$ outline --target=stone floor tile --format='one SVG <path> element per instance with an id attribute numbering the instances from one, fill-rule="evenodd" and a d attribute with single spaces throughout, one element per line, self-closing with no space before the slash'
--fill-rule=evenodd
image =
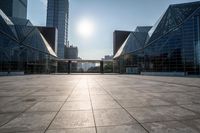
<path id="1" fill-rule="evenodd" d="M 108 126 L 115 125 L 130 124 L 136 123 L 136 122 L 127 112 L 122 109 L 106 109 L 102 110 L 95 110 L 94 113 L 96 124 L 98 126 Z"/>
<path id="2" fill-rule="evenodd" d="M 64 96 L 48 96 L 44 97 L 43 101 L 46 102 L 63 102 L 67 99 L 68 95 Z"/>
<path id="3" fill-rule="evenodd" d="M 13 119 L 14 118 L 18 115 L 20 114 L 18 113 L 3 113 L 5 114 L 0 114 L 0 126 L 1 126 L 6 123 Z"/>
<path id="4" fill-rule="evenodd" d="M 35 102 L 29 101 L 31 102 L 28 101 L 26 102 L 12 102 L 7 104 L 0 108 L 0 113 L 4 113 L 17 112 L 22 112 L 29 108 L 35 104 Z"/>
<path id="5" fill-rule="evenodd" d="M 174 120 L 176 118 L 172 118 L 165 112 L 163 111 L 165 110 L 169 107 L 146 107 L 144 108 L 127 108 L 128 112 L 136 119 L 141 123 L 148 122 L 164 121 L 170 120 Z"/>
<path id="6" fill-rule="evenodd" d="M 47 132 L 45 133 L 96 133 L 95 128 L 77 128 L 73 129 L 63 129 L 51 130 L 47 130 Z"/>
<path id="7" fill-rule="evenodd" d="M 33 75 L 4 77 L 0 77 L 0 126 L 1 124 L 0 132 L 27 132 L 34 133 L 43 132 L 51 122 L 49 132 L 95 132 L 94 127 L 95 127 L 90 100 L 91 100 L 94 111 L 95 121 L 98 127 L 98 132 L 130 132 L 135 131 L 139 132 L 141 128 L 137 126 L 133 127 L 138 124 L 135 120 L 136 119 L 143 124 L 150 125 L 145 127 L 151 131 L 160 133 L 169 131 L 173 133 L 180 132 L 199 132 L 200 118 L 199 106 L 200 100 L 200 78 L 188 78 L 156 76 L 122 75 L 100 75 L 96 74 L 92 75 L 79 75 L 72 74 L 68 75 Z M 57 103 L 67 101 L 54 120 L 55 112 L 60 107 Z M 116 102 L 123 106 L 129 113 L 122 109 L 121 110 Z M 32 110 L 34 112 L 25 112 L 23 115 L 19 113 Z M 158 123 L 159 126 L 152 127 Z"/>
<path id="8" fill-rule="evenodd" d="M 61 110 L 63 111 L 64 110 L 91 110 L 91 102 L 89 101 L 73 101 L 71 102 L 66 102 L 62 108 Z"/>
<path id="9" fill-rule="evenodd" d="M 188 105 L 180 105 L 183 107 L 190 110 L 195 112 L 200 113 L 200 105 L 198 104 L 192 104 Z"/>
<path id="10" fill-rule="evenodd" d="M 51 129 L 67 128 L 71 128 L 88 127 L 94 127 L 94 121 L 92 113 L 92 111 L 61 111 L 61 113 L 60 111 L 51 125 L 50 128 Z"/>
<path id="11" fill-rule="evenodd" d="M 104 94 L 102 95 L 91 95 L 91 100 L 94 101 L 107 100 L 113 100 L 113 99 L 110 95 Z"/>
<path id="12" fill-rule="evenodd" d="M 67 101 L 90 101 L 90 99 L 89 94 L 85 95 L 78 95 L 74 96 L 76 95 L 71 95 L 68 99 Z"/>
<path id="13" fill-rule="evenodd" d="M 32 131 L 45 130 L 48 126 L 52 120 L 55 115 L 55 113 L 53 112 L 36 112 L 32 113 L 25 113 L 19 116 L 0 128 L 0 132 L 12 132 L 27 131 Z"/>
<path id="14" fill-rule="evenodd" d="M 200 132 L 195 129 L 185 125 L 177 121 L 168 121 L 170 122 L 165 122 L 153 123 L 149 123 L 141 124 L 151 133 L 198 133 Z"/>
<path id="15" fill-rule="evenodd" d="M 186 109 L 182 108 L 178 106 L 170 106 L 164 110 L 162 111 L 164 112 L 169 115 L 169 116 L 178 120 L 182 120 L 193 119 L 200 118 L 200 116 L 197 114 Z"/>
<path id="16" fill-rule="evenodd" d="M 43 131 L 28 131 L 28 133 L 44 133 L 44 129 Z M 24 131 L 20 132 L 14 132 L 17 133 L 27 133 L 27 131 L 22 132 Z"/>
<path id="17" fill-rule="evenodd" d="M 143 127 L 138 124 L 133 124 L 135 125 L 127 125 L 115 126 L 101 127 L 97 127 L 97 132 L 100 133 L 147 133 L 147 132 Z"/>
<path id="18" fill-rule="evenodd" d="M 158 99 L 152 99 L 146 98 L 148 99 L 139 99 L 125 100 L 118 100 L 118 101 L 122 106 L 126 108 L 129 107 L 139 107 L 152 106 L 156 106 L 167 105 L 171 105 L 171 104 L 165 101 Z"/>
<path id="19" fill-rule="evenodd" d="M 18 97 L 12 96 L 14 97 L 0 97 L 0 107 L 1 107 L 6 104 L 10 102 L 16 101 L 16 100 L 21 98 L 22 97 Z M 1 92 L 0 91 L 0 93 L 1 93 Z"/>
<path id="20" fill-rule="evenodd" d="M 64 102 L 39 102 L 37 103 L 29 109 L 26 111 L 30 112 L 45 111 L 51 112 L 55 111 L 59 111 L 59 110 L 61 107 L 63 103 Z"/>
<path id="21" fill-rule="evenodd" d="M 93 108 L 94 110 L 99 109 L 110 109 L 121 108 L 121 107 L 118 103 L 113 100 L 96 100 L 92 102 Z"/>
<path id="22" fill-rule="evenodd" d="M 192 120 L 180 121 L 182 123 L 192 128 L 193 129 L 198 130 L 196 131 L 200 132 L 200 119 L 196 119 Z"/>

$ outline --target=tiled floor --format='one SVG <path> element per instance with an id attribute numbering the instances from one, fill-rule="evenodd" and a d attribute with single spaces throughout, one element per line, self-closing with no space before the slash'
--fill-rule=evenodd
<path id="1" fill-rule="evenodd" d="M 200 133 L 200 78 L 169 77 L 124 75 L 116 75 L 36 75 L 22 76 L 0 77 L 0 133 L 45 133 L 102 133 Z"/>

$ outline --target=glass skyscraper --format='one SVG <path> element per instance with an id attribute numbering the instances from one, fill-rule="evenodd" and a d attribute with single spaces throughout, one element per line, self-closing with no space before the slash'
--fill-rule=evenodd
<path id="1" fill-rule="evenodd" d="M 60 58 L 64 58 L 64 55 L 65 45 L 67 45 L 68 37 L 68 26 L 69 8 L 69 1 L 67 0 L 48 0 L 47 15 L 47 27 L 56 27 L 58 31 L 58 39 L 57 46 L 58 44 L 57 52 L 57 56 Z"/>
<path id="2" fill-rule="evenodd" d="M 166 12 L 162 15 L 158 21 L 151 29 L 143 30 L 137 28 L 134 32 L 130 33 L 128 37 L 118 51 L 114 56 L 116 68 L 118 68 L 118 72 L 125 73 L 159 73 L 174 73 L 195 74 L 200 74 L 200 2 L 190 2 L 192 3 L 187 3 L 170 5 Z"/>
<path id="3" fill-rule="evenodd" d="M 26 19 L 27 15 L 27 0 L 0 0 L 0 9 L 9 17 L 21 18 Z"/>

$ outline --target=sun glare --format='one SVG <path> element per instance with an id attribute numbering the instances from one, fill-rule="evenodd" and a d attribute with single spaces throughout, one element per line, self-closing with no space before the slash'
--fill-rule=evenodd
<path id="1" fill-rule="evenodd" d="M 84 20 L 81 20 L 78 24 L 77 28 L 78 32 L 79 33 L 81 37 L 86 38 L 90 38 L 92 35 L 94 31 L 94 26 L 93 22 L 87 19 L 82 19 Z"/>

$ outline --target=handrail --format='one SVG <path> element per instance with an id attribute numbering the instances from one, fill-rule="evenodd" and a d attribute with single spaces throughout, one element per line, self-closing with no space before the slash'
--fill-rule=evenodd
<path id="1" fill-rule="evenodd" d="M 53 60 L 57 61 L 66 62 L 72 61 L 70 62 L 102 62 L 100 61 L 107 62 L 113 62 L 113 60 L 89 60 L 75 59 L 57 59 L 59 58 Z"/>

